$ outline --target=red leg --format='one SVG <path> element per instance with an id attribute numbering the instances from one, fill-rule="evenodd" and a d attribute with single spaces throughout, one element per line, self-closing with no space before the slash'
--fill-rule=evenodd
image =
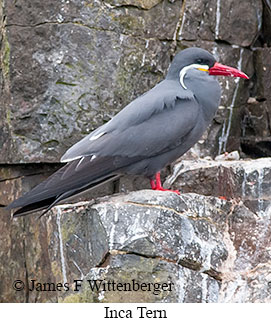
<path id="1" fill-rule="evenodd" d="M 155 177 L 155 181 L 151 179 L 150 181 L 151 187 L 154 190 L 165 191 L 169 191 L 177 193 L 179 196 L 180 194 L 181 193 L 177 190 L 173 190 L 165 189 L 163 188 L 161 183 L 160 172 L 156 173 Z"/>
<path id="2" fill-rule="evenodd" d="M 163 192 L 164 188 L 162 186 L 161 182 L 160 173 L 159 171 L 158 174 L 157 172 L 155 176 L 156 180 L 156 190 L 162 190 Z"/>
<path id="3" fill-rule="evenodd" d="M 156 185 L 154 180 L 152 179 L 151 178 L 150 183 L 152 190 L 155 190 L 156 189 Z"/>

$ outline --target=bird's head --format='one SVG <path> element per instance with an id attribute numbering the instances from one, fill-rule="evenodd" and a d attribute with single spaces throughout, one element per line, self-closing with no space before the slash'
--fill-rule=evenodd
<path id="1" fill-rule="evenodd" d="M 187 72 L 192 69 L 196 69 L 207 73 L 210 75 L 219 75 L 237 77 L 248 79 L 249 78 L 246 74 L 239 70 L 222 64 L 218 63 L 212 54 L 205 50 L 200 48 L 192 47 L 183 50 L 177 54 L 174 58 L 170 67 L 166 78 L 168 79 L 179 80 L 183 88 L 186 89 L 186 87 L 184 83 L 184 79 Z"/>

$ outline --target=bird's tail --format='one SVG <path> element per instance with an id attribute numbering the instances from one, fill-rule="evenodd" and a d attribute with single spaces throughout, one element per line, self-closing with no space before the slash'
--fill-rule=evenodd
<path id="1" fill-rule="evenodd" d="M 111 181 L 116 180 L 121 176 L 119 175 L 112 175 L 107 177 L 106 177 L 99 181 L 100 182 L 95 182 L 88 185 L 87 186 L 77 190 L 76 189 L 72 190 L 69 191 L 54 197 L 38 201 L 38 202 L 31 203 L 24 206 L 12 213 L 13 217 L 18 217 L 26 215 L 34 212 L 43 211 L 40 215 L 39 218 L 46 214 L 49 210 L 60 202 L 64 202 L 69 199 L 69 198 L 74 197 L 83 193 L 90 190 L 95 189 L 100 185 L 105 184 L 105 183 Z M 10 209 L 13 208 L 11 203 L 6 209 Z"/>
<path id="2" fill-rule="evenodd" d="M 115 162 L 112 158 L 102 157 L 94 161 L 91 161 L 91 155 L 77 160 L 72 161 L 64 166 L 43 182 L 21 197 L 11 203 L 6 209 L 17 209 L 13 214 L 14 217 L 25 215 L 37 211 L 44 210 L 42 215 L 49 211 L 50 209 L 61 201 L 65 200 L 88 190 L 93 189 L 106 182 L 114 180 L 122 176 L 116 171 Z"/>

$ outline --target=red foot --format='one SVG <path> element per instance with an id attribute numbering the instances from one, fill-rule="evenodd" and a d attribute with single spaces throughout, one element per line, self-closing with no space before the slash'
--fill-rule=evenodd
<path id="1" fill-rule="evenodd" d="M 227 198 L 224 196 L 219 196 L 219 199 L 226 200 L 227 202 Z"/>
<path id="2" fill-rule="evenodd" d="M 160 176 L 160 172 L 157 172 L 155 176 L 155 180 L 151 179 L 150 181 L 151 187 L 153 190 L 166 191 L 174 192 L 175 193 L 179 195 L 180 195 L 180 192 L 177 190 L 164 189 L 162 186 Z"/>

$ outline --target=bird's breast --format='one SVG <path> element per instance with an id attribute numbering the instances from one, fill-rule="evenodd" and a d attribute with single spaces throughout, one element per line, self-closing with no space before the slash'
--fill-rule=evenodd
<path id="1" fill-rule="evenodd" d="M 205 72 L 198 71 L 197 75 L 188 76 L 186 83 L 188 88 L 192 91 L 195 98 L 199 104 L 201 106 L 204 118 L 207 122 L 210 122 L 214 116 L 214 115 L 217 110 L 220 103 L 221 93 L 221 89 L 219 84 L 215 77 L 209 75 Z"/>

